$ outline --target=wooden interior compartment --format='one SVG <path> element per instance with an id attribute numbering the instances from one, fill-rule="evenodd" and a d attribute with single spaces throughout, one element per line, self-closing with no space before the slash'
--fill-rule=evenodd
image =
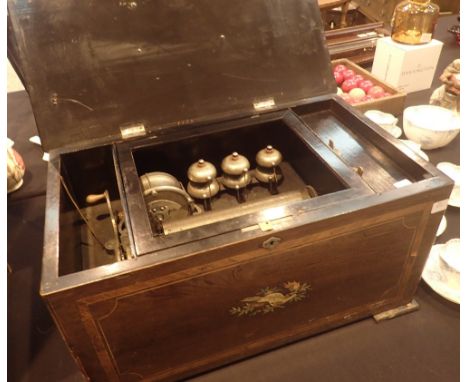
<path id="1" fill-rule="evenodd" d="M 59 220 L 59 276 L 81 271 L 102 265 L 114 263 L 115 259 L 114 253 L 102 247 L 94 237 L 81 215 L 85 216 L 100 242 L 104 244 L 113 238 L 113 232 L 108 208 L 105 199 L 92 204 L 86 202 L 86 197 L 91 194 L 102 194 L 106 189 L 109 194 L 114 213 L 122 210 L 115 174 L 112 150 L 112 146 L 101 146 L 101 147 L 63 154 L 60 157 L 60 174 L 61 178 L 59 207 L 60 211 Z M 77 211 L 73 201 L 78 205 L 81 214 Z"/>
<path id="2" fill-rule="evenodd" d="M 276 207 L 300 203 L 328 197 L 329 201 L 338 193 L 350 191 L 349 195 L 361 192 L 367 193 L 372 192 L 359 177 L 331 150 L 310 131 L 296 115 L 287 110 L 261 115 L 254 119 L 250 118 L 201 126 L 181 127 L 158 137 L 116 145 L 123 185 L 135 243 L 141 250 L 137 250 L 138 255 L 143 251 L 152 252 L 173 246 L 256 224 L 261 216 L 253 217 L 268 208 L 267 203 Z M 190 235 L 181 229 L 172 230 L 160 240 L 151 223 L 141 185 L 140 177 L 146 173 L 156 171 L 166 172 L 177 178 L 184 187 L 188 184 L 187 170 L 191 164 L 203 159 L 212 163 L 217 167 L 218 176 L 223 175 L 220 166 L 222 159 L 235 151 L 247 157 L 253 170 L 256 166 L 255 158 L 258 151 L 264 149 L 267 145 L 271 145 L 283 153 L 282 171 L 284 176 L 278 187 L 279 195 L 271 195 L 267 187 L 255 182 L 248 187 L 245 203 L 239 204 L 234 193 L 222 189 L 215 197 L 212 211 L 207 211 L 184 218 L 184 223 L 197 218 L 200 223 L 190 229 Z M 318 196 L 290 202 L 273 203 L 273 198 L 292 192 L 303 191 L 307 186 L 312 186 Z M 254 211 L 236 213 L 236 217 L 225 216 L 222 220 L 203 221 L 218 212 L 244 209 L 250 203 L 258 203 Z"/>
<path id="3" fill-rule="evenodd" d="M 366 79 L 371 80 L 376 86 L 380 86 L 387 92 L 391 94 L 391 95 L 378 99 L 364 102 L 357 103 L 352 106 L 363 112 L 370 110 L 378 110 L 396 115 L 399 115 L 403 113 L 406 97 L 406 93 L 400 91 L 394 87 L 380 80 L 368 71 L 348 59 L 339 59 L 335 60 L 332 60 L 332 69 L 337 65 L 342 64 L 351 69 L 357 74 L 361 75 Z"/>
<path id="4" fill-rule="evenodd" d="M 191 164 L 201 159 L 211 162 L 217 169 L 218 177 L 222 175 L 221 164 L 223 158 L 235 152 L 245 156 L 250 161 L 250 169 L 256 168 L 255 157 L 257 152 L 270 145 L 279 150 L 283 156 L 283 165 L 294 178 L 293 183 L 301 182 L 302 186 L 309 185 L 313 186 L 320 195 L 339 191 L 347 187 L 317 155 L 311 148 L 295 131 L 282 120 L 277 120 L 268 122 L 249 125 L 227 130 L 207 132 L 190 138 L 133 149 L 132 153 L 137 171 L 139 176 L 152 171 L 161 171 L 169 173 L 174 176 L 184 185 L 188 184 L 187 170 Z M 289 179 L 286 175 L 279 186 L 280 190 L 288 188 Z M 257 187 L 252 185 L 250 189 Z"/>
<path id="5" fill-rule="evenodd" d="M 349 111 L 350 106 L 345 106 L 342 100 L 331 99 L 329 100 L 294 108 L 294 110 L 304 122 L 324 143 L 333 145 L 340 158 L 351 167 L 356 168 L 361 167 L 363 171 L 362 178 L 375 192 L 383 192 L 398 188 L 395 184 L 406 179 L 412 183 L 420 181 L 432 176 L 421 166 L 411 159 L 397 147 L 404 147 L 402 143 L 391 137 L 379 127 L 375 125 L 376 130 L 369 128 L 369 122 Z M 386 138 L 375 131 L 381 130 Z"/>

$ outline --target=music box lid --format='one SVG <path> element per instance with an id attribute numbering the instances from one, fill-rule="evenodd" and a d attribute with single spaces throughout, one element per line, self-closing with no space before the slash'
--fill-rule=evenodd
<path id="1" fill-rule="evenodd" d="M 323 34 L 319 8 L 315 0 L 215 0 L 95 0 L 83 1 L 61 0 L 40 0 L 30 1 L 8 0 L 11 50 L 30 97 L 38 129 L 45 150 L 67 147 L 78 147 L 114 141 L 130 136 L 145 134 L 169 127 L 240 117 L 292 105 L 300 101 L 336 92 L 336 87 Z"/>

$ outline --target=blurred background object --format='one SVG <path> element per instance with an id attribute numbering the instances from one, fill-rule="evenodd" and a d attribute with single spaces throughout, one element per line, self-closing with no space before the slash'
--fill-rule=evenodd
<path id="1" fill-rule="evenodd" d="M 7 93 L 21 91 L 25 89 L 21 81 L 12 66 L 9 60 L 7 62 Z"/>
<path id="2" fill-rule="evenodd" d="M 374 57 L 377 39 L 390 35 L 390 25 L 395 8 L 402 0 L 355 0 L 351 1 L 341 0 L 317 0 L 321 10 L 323 24 L 329 52 L 332 59 L 346 58 L 360 65 L 371 63 Z M 460 12 L 459 1 L 441 0 L 432 1 L 439 6 L 441 15 L 456 14 Z"/>
<path id="3" fill-rule="evenodd" d="M 7 143 L 7 192 L 10 193 L 15 191 L 19 189 L 23 184 L 23 178 L 25 171 L 25 167 L 24 162 L 22 158 L 17 151 L 12 148 L 14 142 L 7 138 L 8 142 Z"/>
<path id="4" fill-rule="evenodd" d="M 458 45 L 460 45 L 460 16 L 459 14 L 457 21 L 458 19 L 458 24 L 455 24 L 451 26 L 448 30 L 450 33 L 454 34 L 457 41 Z"/>
<path id="5" fill-rule="evenodd" d="M 458 114 L 460 113 L 460 59 L 456 59 L 445 68 L 439 79 L 443 84 L 432 93 L 429 104 L 443 107 L 449 109 Z"/>

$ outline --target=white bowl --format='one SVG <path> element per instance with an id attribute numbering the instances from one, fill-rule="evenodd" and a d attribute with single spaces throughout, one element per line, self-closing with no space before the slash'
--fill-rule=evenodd
<path id="1" fill-rule="evenodd" d="M 369 110 L 364 113 L 366 117 L 372 120 L 372 121 L 380 126 L 396 138 L 400 137 L 402 133 L 401 129 L 396 125 L 398 121 L 396 117 L 389 113 L 385 113 L 381 111 L 377 110 Z"/>
<path id="2" fill-rule="evenodd" d="M 412 106 L 405 109 L 403 115 L 403 128 L 406 136 L 412 141 L 420 144 L 422 149 L 433 149 L 442 147 L 448 144 L 459 134 L 460 128 L 460 122 L 459 117 L 450 110 L 438 106 L 430 105 L 420 105 L 418 106 Z"/>

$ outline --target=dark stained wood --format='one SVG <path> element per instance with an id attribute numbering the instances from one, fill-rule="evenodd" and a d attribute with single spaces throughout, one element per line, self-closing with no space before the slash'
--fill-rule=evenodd
<path id="1" fill-rule="evenodd" d="M 86 315 L 88 311 L 98 307 L 106 313 L 112 311 L 114 301 L 124 296 L 143 295 L 150 290 L 159 291 L 190 285 L 196 287 L 195 280 L 201 272 L 200 279 L 215 277 L 218 267 L 220 272 L 250 264 L 266 262 L 270 253 L 276 259 L 284 248 L 280 245 L 277 252 L 256 253 L 253 249 L 263 251 L 258 247 L 269 234 L 246 236 L 235 232 L 189 248 L 175 248 L 163 254 L 151 254 L 144 256 L 136 262 L 127 262 L 114 267 L 101 267 L 56 278 L 57 271 L 52 267 L 47 280 L 51 282 L 44 290 L 46 297 L 58 310 L 55 319 L 66 341 L 70 345 L 78 365 L 86 373 L 81 361 L 85 362 L 88 370 L 94 369 L 93 380 L 109 380 L 95 356 L 95 349 L 99 344 L 101 335 L 88 336 L 87 328 L 92 327 L 101 316 Z M 365 122 L 350 113 L 346 114 L 339 112 L 333 114 L 352 137 L 364 147 L 364 153 L 374 147 L 368 154 L 371 159 L 379 151 L 396 162 L 390 167 L 419 179 L 422 167 L 425 180 L 418 180 L 409 188 L 384 192 L 380 195 L 368 195 L 358 199 L 356 193 L 349 202 L 342 194 L 336 195 L 330 211 L 314 206 L 314 214 L 301 214 L 290 238 L 287 230 L 278 232 L 287 248 L 285 252 L 291 253 L 317 241 L 327 240 L 326 235 L 336 236 L 345 235 L 347 231 L 366 229 L 368 225 L 381 225 L 401 214 L 419 216 L 418 226 L 425 227 L 417 230 L 411 255 L 407 257 L 399 284 L 405 286 L 398 297 L 385 303 L 378 309 L 386 309 L 400 303 L 413 294 L 413 286 L 417 285 L 424 262 L 443 211 L 431 214 L 433 203 L 446 197 L 449 186 L 432 166 L 427 166 L 418 158 L 405 150 L 370 123 Z M 297 329 L 296 334 L 280 332 L 280 338 L 270 335 L 266 341 L 257 340 L 258 349 L 269 349 L 316 332 L 328 329 L 370 315 L 364 308 L 357 313 L 357 307 L 345 318 L 340 314 L 312 322 L 302 331 Z M 211 358 L 192 363 L 184 370 L 183 364 L 175 366 L 181 378 L 220 364 L 221 361 Z M 373 365 L 367 371 L 359 370 L 348 364 L 345 369 L 353 371 L 358 377 L 363 374 L 379 375 L 375 365 L 382 356 L 377 352 L 364 363 Z M 64 215 L 53 215 L 53 208 L 47 211 L 48 219 L 57 219 L 63 227 L 70 229 Z M 249 355 L 246 348 L 230 354 L 230 361 Z M 405 343 L 409 348 L 418 336 L 407 338 L 407 333 L 400 331 Z M 321 111 L 325 106 L 320 103 L 306 105 L 312 110 Z M 423 309 L 422 314 L 409 319 L 414 323 L 429 313 Z M 407 370 L 424 372 L 423 368 L 411 368 L 411 362 L 406 363 Z M 66 240 L 69 234 L 60 227 L 61 238 Z M 127 380 L 137 380 L 138 376 L 126 373 Z M 448 231 L 457 231 L 456 225 L 449 223 Z M 378 330 L 369 321 L 366 330 Z M 436 298 L 429 305 L 436 304 L 436 311 L 441 308 Z M 327 336 L 329 348 L 337 344 Z M 301 372 L 299 367 L 293 374 L 300 378 Z M 387 334 L 398 336 L 398 331 L 391 330 Z M 135 317 L 136 320 L 151 320 L 147 317 Z M 381 214 L 376 215 L 370 210 L 381 210 Z M 163 375 L 169 378 L 174 369 Z M 395 354 L 390 354 L 387 358 L 395 360 Z M 448 214 L 455 212 L 455 208 L 449 208 Z M 439 243 L 445 241 L 443 236 L 438 238 Z M 229 259 L 229 263 L 219 263 L 224 259 Z M 438 321 L 437 315 L 428 321 Z M 60 192 L 59 188 L 51 187 L 53 191 Z M 304 244 L 298 240 L 304 236 Z M 235 244 L 237 249 L 225 243 Z M 432 356 L 430 350 L 425 358 Z M 313 122 L 310 127 L 312 133 L 314 128 Z M 331 336 L 339 340 L 342 336 Z M 289 304 L 286 309 L 295 307 Z M 434 164 L 438 162 L 431 156 Z"/>
<path id="2" fill-rule="evenodd" d="M 333 142 L 336 151 L 345 162 L 351 167 L 361 167 L 363 170 L 362 179 L 376 192 L 381 192 L 395 188 L 393 183 L 397 182 L 397 175 L 391 176 L 391 168 L 385 167 L 375 166 L 375 161 L 369 154 L 349 132 L 339 126 L 339 122 L 334 116 L 325 112 L 318 115 L 303 117 L 307 124 L 309 124 L 324 142 Z"/>
<path id="3" fill-rule="evenodd" d="M 418 206 L 383 214 L 376 211 L 358 224 L 334 225 L 334 229 L 317 229 L 318 223 L 276 234 L 285 239 L 276 250 L 268 251 L 261 248 L 245 253 L 234 244 L 220 251 L 227 255 L 209 264 L 189 268 L 160 277 L 146 278 L 154 271 L 148 267 L 125 278 L 116 278 L 82 287 L 51 297 L 49 301 L 52 309 L 65 328 L 65 336 L 74 349 L 80 349 L 79 357 L 85 362 L 92 377 L 102 378 L 103 368 L 107 379 L 133 380 L 119 373 L 150 375 L 171 379 L 216 364 L 227 362 L 320 330 L 401 304 L 401 293 L 405 289 L 404 280 L 400 276 L 405 273 L 405 265 L 415 249 L 414 238 L 418 236 L 425 219 L 424 210 Z M 243 298 L 255 295 L 261 288 L 279 286 L 288 280 L 311 283 L 310 297 L 273 312 L 252 317 L 231 317 L 229 308 L 240 304 Z M 90 337 L 83 336 L 83 329 Z M 64 302 L 77 301 L 73 304 Z"/>
<path id="4" fill-rule="evenodd" d="M 332 94 L 336 88 L 322 30 L 319 7 L 315 1 L 179 1 L 61 2 L 54 1 L 14 2 L 8 2 L 14 54 L 30 96 L 44 149 L 50 149 L 41 293 L 74 359 L 90 381 L 133 381 L 176 380 L 405 304 L 412 298 L 453 184 L 448 178 Z M 166 236 L 157 236 L 151 228 L 138 176 L 149 171 L 168 171 L 185 184 L 187 166 L 207 153 L 217 162 L 230 152 L 243 150 L 253 163 L 255 153 L 269 143 L 281 149 L 294 178 L 288 189 L 312 185 L 318 192 L 318 196 L 275 207 L 281 219 L 266 217 L 268 210 L 258 210 Z M 114 206 L 122 212 L 130 235 L 131 258 L 117 262 L 90 238 L 76 209 L 93 213 L 92 223 L 105 243 L 113 239 L 104 206 L 88 206 L 86 195 L 108 192 Z M 386 103 L 372 102 L 372 107 L 401 107 L 405 95 L 396 94 Z M 126 139 L 126 128 L 144 123 L 143 136 Z M 401 188 L 394 185 L 405 178 L 410 183 Z M 242 17 L 231 17 L 241 11 Z"/>
<path id="5" fill-rule="evenodd" d="M 120 162 L 136 148 L 150 149 L 185 139 L 195 139 L 221 131 L 233 131 L 240 126 L 250 126 L 254 129 L 258 123 L 280 121 L 290 128 L 321 162 L 320 171 L 331 171 L 346 187 L 313 199 L 286 207 L 286 219 L 272 231 L 261 231 L 257 225 L 260 214 L 241 217 L 235 225 L 228 221 L 215 224 L 212 234 L 174 246 L 168 239 L 166 245 L 130 260 L 83 270 L 77 269 L 58 274 L 59 265 L 73 255 L 62 243 L 72 236 L 57 228 L 70 213 L 61 190 L 59 176 L 73 169 L 76 180 L 86 176 L 74 164 L 73 153 L 53 153 L 49 168 L 48 218 L 46 224 L 42 293 L 66 343 L 86 374 L 94 381 L 176 380 L 407 303 L 412 299 L 453 183 L 435 168 L 407 150 L 399 141 L 334 97 L 297 105 L 292 109 L 228 123 L 185 128 L 179 131 L 165 132 L 162 137 L 137 140 L 106 151 L 115 164 L 116 178 L 107 182 L 107 187 L 117 188 L 124 207 L 133 200 L 127 196 L 138 191 L 128 185 L 128 174 L 139 174 L 133 156 L 127 156 L 126 164 Z M 131 215 L 127 209 L 127 218 L 135 241 L 142 240 L 134 222 L 146 215 Z M 258 314 L 238 316 L 246 304 L 245 298 L 256 301 Z M 279 244 L 274 248 L 264 249 L 261 243 L 272 237 L 280 238 Z M 287 285 L 310 285 L 300 296 Z M 393 183 L 407 178 L 411 183 L 403 188 L 396 188 Z M 80 194 L 97 193 L 90 182 Z M 362 178 L 353 171 L 355 166 L 363 166 Z M 317 168 L 304 166 L 302 171 L 317 172 Z M 79 181 L 70 181 L 72 188 L 80 187 Z M 89 161 L 95 159 L 90 148 Z M 319 178 L 326 184 L 323 173 Z"/>
<path id="6" fill-rule="evenodd" d="M 175 131 L 157 139 L 142 142 L 138 141 L 116 145 L 121 168 L 122 186 L 132 223 L 137 254 L 141 255 L 211 236 L 224 233 L 229 230 L 233 231 L 258 222 L 260 218 L 258 214 L 252 217 L 246 216 L 241 220 L 237 219 L 225 220 L 223 224 L 215 224 L 199 227 L 162 238 L 154 235 L 147 216 L 146 206 L 141 190 L 139 176 L 146 172 L 157 170 L 171 172 L 186 185 L 186 170 L 190 164 L 202 157 L 218 164 L 226 154 L 241 149 L 243 153 L 249 157 L 253 167 L 256 152 L 268 142 L 282 151 L 285 158 L 301 176 L 305 184 L 309 184 L 316 188 L 319 193 L 319 200 L 310 200 L 301 204 L 300 209 L 305 208 L 312 203 L 319 203 L 323 206 L 334 199 L 333 192 L 342 189 L 351 196 L 360 191 L 364 193 L 369 191 L 361 179 L 328 148 L 291 112 L 266 113 L 254 119 L 246 119 L 218 124 L 212 124 L 196 129 L 191 128 Z"/>
<path id="7" fill-rule="evenodd" d="M 310 319 L 319 320 L 337 313 L 345 314 L 351 308 L 377 302 L 398 290 L 398 279 L 416 227 L 406 228 L 399 219 L 383 228 L 379 227 L 337 237 L 292 249 L 285 249 L 282 253 L 239 265 L 156 289 L 148 289 L 140 293 L 96 302 L 87 306 L 109 348 L 121 374 L 135 373 L 148 377 L 152 375 L 155 369 L 165 374 L 176 364 L 185 370 L 190 363 L 205 358 L 219 358 L 222 353 L 236 354 L 262 340 L 279 336 L 281 332 L 294 333 L 297 327 L 307 326 Z M 229 309 L 241 304 L 243 298 L 254 296 L 264 287 L 278 287 L 284 290 L 282 283 L 294 281 L 309 284 L 311 288 L 303 302 L 291 303 L 269 313 L 260 313 L 255 317 L 237 317 L 230 314 Z M 380 244 L 383 239 L 389 244 L 382 252 Z M 135 324 L 135 317 L 151 317 Z M 155 343 L 163 345 L 154 350 Z M 393 256 L 396 251 L 400 256 Z"/>
<path id="8" fill-rule="evenodd" d="M 175 2 L 160 0 L 146 2 L 103 0 L 96 2 L 67 2 L 44 0 L 22 2 L 8 1 L 9 20 L 14 39 L 10 52 L 14 54 L 29 93 L 44 150 L 84 147 L 94 141 L 116 141 L 121 139 L 120 127 L 145 122 L 147 130 L 157 134 L 161 128 L 210 121 L 219 118 L 230 119 L 254 113 L 253 103 L 274 97 L 277 107 L 302 99 L 330 93 L 334 86 L 327 49 L 323 42 L 319 7 L 315 1 L 291 0 L 286 3 L 279 0 L 267 1 L 219 0 L 215 2 L 203 0 Z M 242 14 L 247 17 L 231 17 Z"/>

